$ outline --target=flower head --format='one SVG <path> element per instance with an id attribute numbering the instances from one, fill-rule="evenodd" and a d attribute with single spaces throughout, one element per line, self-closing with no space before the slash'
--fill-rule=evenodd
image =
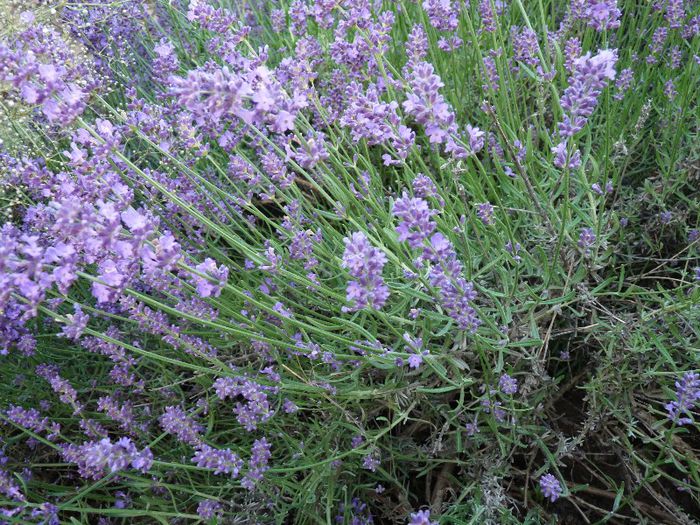
<path id="1" fill-rule="evenodd" d="M 426 510 L 421 510 L 411 514 L 410 519 L 409 525 L 436 525 L 439 523 L 430 520 L 430 510 L 424 509 Z"/>
<path id="2" fill-rule="evenodd" d="M 539 481 L 540 487 L 545 498 L 549 499 L 551 502 L 555 502 L 560 496 L 562 492 L 561 486 L 558 480 L 551 473 L 547 473 L 541 477 Z"/>
<path id="3" fill-rule="evenodd" d="M 389 290 L 381 276 L 383 268 L 387 261 L 386 255 L 379 249 L 372 246 L 364 233 L 359 231 L 353 233 L 348 237 L 344 239 L 345 249 L 343 256 L 342 266 L 346 268 L 354 279 L 348 282 L 347 289 L 347 298 L 352 304 L 353 309 L 373 308 L 378 309 L 384 305 L 389 295 Z"/>
<path id="4" fill-rule="evenodd" d="M 691 411 L 700 399 L 700 374 L 693 372 L 688 372 L 683 375 L 681 379 L 675 382 L 676 391 L 675 393 L 676 399 L 670 402 L 665 405 L 670 420 L 681 426 L 693 423 Z M 700 270 L 699 273 L 698 277 L 700 277 Z"/>

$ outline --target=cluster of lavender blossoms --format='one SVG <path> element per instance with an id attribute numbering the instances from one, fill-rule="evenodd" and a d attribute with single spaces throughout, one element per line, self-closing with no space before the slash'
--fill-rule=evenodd
<path id="1" fill-rule="evenodd" d="M 659 424 L 644 431 L 669 433 L 671 448 L 695 436 L 700 389 L 696 363 L 674 349 L 692 345 L 699 279 L 697 193 L 691 176 L 700 25 L 697 2 L 658 0 L 642 5 L 614 0 L 564 0 L 547 3 L 488 0 L 273 0 L 252 2 L 95 0 L 9 10 L 11 23 L 0 38 L 0 113 L 0 186 L 0 523 L 56 524 L 80 519 L 105 525 L 131 520 L 224 522 L 244 513 L 253 522 L 300 522 L 337 511 L 336 523 L 434 525 L 441 521 L 507 518 L 514 482 L 540 492 L 516 510 L 546 516 L 569 495 L 567 476 L 591 449 L 582 439 L 576 455 L 569 454 L 570 430 L 557 406 L 583 387 L 591 392 L 580 411 L 586 433 L 625 427 L 614 414 L 595 412 L 591 399 L 604 394 L 610 406 L 635 397 L 642 381 L 629 370 L 679 370 L 673 389 L 664 374 L 646 374 L 669 392 Z M 688 493 L 670 513 L 680 522 L 699 489 L 694 460 L 675 453 L 661 477 L 649 476 L 648 493 L 672 493 L 670 482 Z M 626 347 L 651 333 L 668 346 L 673 363 L 651 362 L 650 352 L 600 352 L 610 342 Z M 683 271 L 663 263 L 639 277 L 640 260 L 665 261 L 683 240 Z M 630 454 L 621 444 L 623 469 L 648 465 L 645 449 Z M 515 443 L 538 443 L 548 464 L 536 466 Z M 591 486 L 618 490 L 614 479 L 591 470 Z M 658 273 L 666 287 L 646 294 L 644 278 Z M 552 242 L 555 229 L 573 237 L 571 248 Z M 601 394 L 611 369 L 625 379 Z M 459 500 L 452 497 L 464 476 L 470 477 Z M 653 303 L 673 296 L 673 310 Z M 544 476 L 513 467 L 527 464 Z M 626 492 L 624 505 L 638 503 Z"/>
<path id="2" fill-rule="evenodd" d="M 569 80 L 569 85 L 566 89 L 561 99 L 561 106 L 564 111 L 563 119 L 558 125 L 558 131 L 561 141 L 551 149 L 555 156 L 554 165 L 559 168 L 577 169 L 581 163 L 579 150 L 570 142 L 576 134 L 582 130 L 597 105 L 599 96 L 609 81 L 614 80 L 616 75 L 615 66 L 617 59 L 617 50 L 602 50 L 593 56 L 589 53 L 573 61 L 573 72 Z"/>
<path id="3" fill-rule="evenodd" d="M 342 266 L 347 269 L 350 275 L 354 280 L 349 281 L 347 285 L 347 300 L 352 304 L 347 310 L 352 311 L 367 308 L 379 309 L 383 307 L 389 295 L 389 290 L 382 277 L 382 271 L 388 259 L 383 251 L 372 246 L 364 232 L 353 232 L 350 237 L 344 238 L 345 250 L 343 257 Z"/>
<path id="4" fill-rule="evenodd" d="M 557 478 L 550 473 L 547 473 L 541 477 L 539 481 L 540 487 L 542 491 L 543 496 L 548 499 L 553 503 L 560 497 L 562 493 L 562 489 L 560 484 Z"/>
<path id="5" fill-rule="evenodd" d="M 675 393 L 676 399 L 670 402 L 665 405 L 670 420 L 680 426 L 693 424 L 694 420 L 691 413 L 695 406 L 700 400 L 700 374 L 693 372 L 688 372 L 683 375 L 681 379 L 675 382 L 676 391 Z"/>
<path id="6" fill-rule="evenodd" d="M 68 445 L 63 448 L 62 455 L 68 461 L 77 464 L 80 475 L 86 478 L 99 479 L 107 474 L 121 471 L 130 467 L 145 473 L 150 469 L 153 462 L 153 455 L 148 447 L 139 451 L 129 438 L 123 437 L 113 443 L 109 438 L 104 438 L 98 441 L 85 443 L 81 445 Z"/>
<path id="7" fill-rule="evenodd" d="M 431 219 L 436 213 L 424 199 L 405 194 L 394 203 L 393 215 L 400 220 L 396 230 L 400 241 L 406 241 L 411 249 L 420 251 L 416 263 L 419 268 L 427 267 L 427 276 L 431 287 L 435 289 L 437 301 L 449 317 L 455 320 L 460 329 L 475 332 L 481 322 L 472 304 L 477 295 L 473 284 L 463 277 L 464 269 L 450 240 L 439 232 L 435 232 L 438 224 Z"/>

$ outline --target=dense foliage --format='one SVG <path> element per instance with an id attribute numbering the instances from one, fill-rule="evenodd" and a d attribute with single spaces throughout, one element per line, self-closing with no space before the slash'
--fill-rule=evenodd
<path id="1" fill-rule="evenodd" d="M 169 0 L 93 0 L 89 2 L 0 2 L 3 26 L 0 42 L 0 202 L 0 523 L 346 523 L 684 523 L 700 518 L 700 374 L 700 137 L 700 5 L 695 0 Z"/>

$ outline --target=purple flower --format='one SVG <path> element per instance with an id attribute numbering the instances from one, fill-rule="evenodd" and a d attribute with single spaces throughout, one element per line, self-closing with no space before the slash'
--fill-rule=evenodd
<path id="1" fill-rule="evenodd" d="M 205 444 L 201 444 L 191 460 L 199 467 L 214 470 L 214 474 L 229 474 L 234 478 L 238 477 L 243 466 L 243 462 L 238 455 L 234 453 L 229 449 L 217 449 Z"/>
<path id="2" fill-rule="evenodd" d="M 175 406 L 167 406 L 159 421 L 163 429 L 168 433 L 176 436 L 181 441 L 193 445 L 198 445 L 201 441 L 201 433 L 205 428 L 188 416 L 182 408 Z"/>
<path id="3" fill-rule="evenodd" d="M 381 463 L 378 453 L 376 451 L 363 457 L 363 468 L 370 471 L 375 472 Z"/>
<path id="4" fill-rule="evenodd" d="M 275 389 L 271 387 L 265 387 L 248 378 L 240 377 L 233 378 L 226 377 L 217 379 L 214 384 L 215 393 L 222 400 L 229 398 L 235 399 L 239 397 L 243 400 L 237 402 L 233 410 L 237 417 L 238 422 L 249 432 L 255 430 L 259 424 L 263 423 L 270 419 L 274 413 L 266 392 Z"/>
<path id="5" fill-rule="evenodd" d="M 456 30 L 459 22 L 458 18 L 459 10 L 459 1 L 455 2 L 454 7 L 451 0 L 424 0 L 422 4 L 423 8 L 426 12 L 430 21 L 431 25 L 440 31 L 447 31 L 452 32 Z"/>
<path id="6" fill-rule="evenodd" d="M 574 170 L 581 166 L 581 155 L 579 150 L 575 147 L 571 155 L 569 157 L 566 141 L 563 141 L 551 149 L 552 153 L 555 155 L 553 163 L 555 167 L 562 169 L 567 169 Z"/>
<path id="7" fill-rule="evenodd" d="M 417 197 L 424 199 L 431 197 L 437 198 L 440 204 L 444 206 L 444 201 L 438 192 L 438 189 L 434 181 L 429 177 L 421 173 L 418 173 L 412 182 L 412 187 L 414 192 Z"/>
<path id="8" fill-rule="evenodd" d="M 539 481 L 540 487 L 545 498 L 549 499 L 551 502 L 555 502 L 560 496 L 562 492 L 561 486 L 558 480 L 551 474 L 547 473 L 541 477 Z"/>
<path id="9" fill-rule="evenodd" d="M 273 305 L 272 309 L 276 312 L 282 317 L 287 318 L 292 318 L 293 314 L 291 310 L 286 307 L 282 302 L 278 301 Z"/>
<path id="10" fill-rule="evenodd" d="M 206 499 L 201 501 L 198 505 L 197 509 L 197 513 L 199 517 L 205 520 L 208 520 L 215 517 L 220 516 L 223 510 L 223 506 L 218 501 L 210 499 Z"/>
<path id="11" fill-rule="evenodd" d="M 665 3 L 665 17 L 669 24 L 669 28 L 676 29 L 681 28 L 685 17 L 684 0 L 668 0 Z"/>
<path id="12" fill-rule="evenodd" d="M 380 89 L 376 84 L 370 84 L 365 90 L 360 83 L 352 82 L 346 90 L 348 100 L 343 114 L 340 120 L 340 124 L 349 127 L 354 141 L 366 138 L 368 145 L 389 144 L 394 147 L 399 158 L 405 161 L 415 138 L 415 133 L 403 124 L 397 113 L 398 104 L 395 100 L 388 103 L 380 102 Z M 398 161 L 390 160 L 387 164 L 392 164 Z"/>
<path id="13" fill-rule="evenodd" d="M 397 200 L 394 206 L 393 213 L 400 221 L 399 225 L 396 229 L 399 241 L 406 241 L 412 249 L 417 249 L 423 246 L 424 242 L 432 233 L 436 227 L 436 223 L 430 219 L 437 213 L 433 210 L 431 210 L 427 202 L 420 198 L 411 198 L 405 192 L 402 197 Z"/>
<path id="14" fill-rule="evenodd" d="M 58 366 L 42 364 L 36 367 L 36 373 L 50 384 L 53 390 L 58 394 L 61 401 L 73 407 L 76 413 L 82 409 L 82 405 L 77 400 L 77 392 L 67 380 L 60 377 Z"/>
<path id="15" fill-rule="evenodd" d="M 204 262 L 195 266 L 195 270 L 210 277 L 206 278 L 192 273 L 191 278 L 197 290 L 197 292 L 202 298 L 211 297 L 218 297 L 228 278 L 229 269 L 223 265 L 217 268 L 216 261 L 210 258 L 206 258 Z"/>
<path id="16" fill-rule="evenodd" d="M 507 374 L 503 374 L 499 380 L 499 387 L 501 391 L 505 394 L 512 395 L 517 393 L 518 389 L 518 384 L 516 379 Z"/>
<path id="17" fill-rule="evenodd" d="M 678 94 L 678 92 L 675 87 L 675 83 L 674 83 L 673 79 L 669 79 L 664 85 L 664 92 L 665 96 L 671 100 L 673 100 Z"/>
<path id="18" fill-rule="evenodd" d="M 491 399 L 490 397 L 495 395 L 497 391 L 493 389 L 489 389 L 488 394 L 489 397 L 486 397 L 481 400 L 482 410 L 487 414 L 492 413 L 496 421 L 500 423 L 504 422 L 506 417 L 506 411 L 502 407 L 502 402 Z M 486 390 L 482 387 L 482 391 Z"/>
<path id="19" fill-rule="evenodd" d="M 573 72 L 575 68 L 576 60 L 581 56 L 582 52 L 581 41 L 579 37 L 573 37 L 566 41 L 564 49 L 564 55 L 565 61 L 564 65 L 569 72 Z"/>
<path id="20" fill-rule="evenodd" d="M 126 469 L 130 466 L 145 473 L 150 469 L 153 461 L 152 453 L 148 447 L 139 452 L 129 438 L 123 437 L 113 444 L 108 438 L 104 438 L 99 441 L 87 442 L 82 445 L 65 445 L 62 452 L 65 460 L 77 464 L 80 475 L 85 478 L 99 479 L 104 476 L 105 472 L 117 472 Z"/>
<path id="21" fill-rule="evenodd" d="M 111 259 L 107 259 L 100 264 L 100 272 L 97 277 L 98 281 L 92 283 L 92 293 L 98 303 L 113 302 L 117 300 L 123 286 L 126 282 L 127 278 L 125 274 L 118 263 Z"/>
<path id="22" fill-rule="evenodd" d="M 625 94 L 628 90 L 631 85 L 634 78 L 634 71 L 630 68 L 624 68 L 620 73 L 616 81 L 615 86 L 617 92 L 614 96 L 615 100 L 619 100 L 623 99 Z"/>
<path id="23" fill-rule="evenodd" d="M 536 70 L 540 63 L 539 56 L 539 47 L 537 35 L 533 30 L 527 27 L 520 28 L 514 27 L 511 30 L 511 38 L 513 45 L 513 61 L 523 63 L 532 69 Z M 514 68 L 517 70 L 517 66 Z"/>
<path id="24" fill-rule="evenodd" d="M 58 517 L 59 509 L 57 506 L 50 503 L 43 503 L 32 510 L 30 514 L 31 518 L 42 518 L 38 525 L 60 525 L 60 521 Z"/>
<path id="25" fill-rule="evenodd" d="M 491 204 L 487 202 L 488 203 L 482 203 L 477 206 L 477 215 L 484 225 L 489 225 L 493 224 L 493 216 L 494 208 Z"/>
<path id="26" fill-rule="evenodd" d="M 28 409 L 15 405 L 10 405 L 8 409 L 5 412 L 5 416 L 9 420 L 18 425 L 33 431 L 36 433 L 43 433 L 49 426 L 49 421 L 47 417 L 42 417 L 39 411 L 33 408 Z M 57 430 L 60 431 L 60 425 Z"/>
<path id="27" fill-rule="evenodd" d="M 422 25 L 415 24 L 408 36 L 408 39 L 406 43 L 407 53 L 410 62 L 416 64 L 424 59 L 427 54 L 428 48 L 429 46 L 427 36 Z"/>
<path id="28" fill-rule="evenodd" d="M 12 500 L 21 502 L 26 500 L 19 485 L 11 474 L 0 468 L 0 494 L 1 494 Z"/>
<path id="29" fill-rule="evenodd" d="M 293 34 L 298 36 L 302 35 L 306 32 L 307 24 L 307 6 L 303 0 L 293 0 L 289 7 L 290 29 Z"/>
<path id="30" fill-rule="evenodd" d="M 620 25 L 621 10 L 617 7 L 617 0 L 588 0 L 585 16 L 588 21 L 588 25 L 599 31 L 614 29 L 618 28 Z"/>
<path id="31" fill-rule="evenodd" d="M 202 69 L 189 71 L 186 78 L 170 77 L 171 94 L 177 97 L 180 103 L 195 115 L 198 127 L 203 127 L 208 124 L 219 128 L 229 120 L 239 120 L 243 123 L 259 127 L 266 125 L 273 133 L 282 133 L 294 129 L 294 120 L 297 112 L 307 104 L 302 93 L 295 90 L 289 95 L 284 92 L 275 74 L 264 65 L 247 63 L 234 73 L 227 66 L 213 71 Z"/>
<path id="32" fill-rule="evenodd" d="M 430 510 L 421 510 L 411 514 L 410 517 L 410 521 L 408 525 L 438 525 L 438 522 L 430 520 Z"/>
<path id="33" fill-rule="evenodd" d="M 670 420 L 681 426 L 691 424 L 693 420 L 691 413 L 694 407 L 700 399 L 700 374 L 693 372 L 686 372 L 681 379 L 675 382 L 676 391 L 675 393 L 676 399 L 670 402 L 665 405 Z M 700 268 L 698 269 L 698 277 L 700 277 Z"/>
<path id="34" fill-rule="evenodd" d="M 142 254 L 143 262 L 145 273 L 155 276 L 159 270 L 166 272 L 173 268 L 182 255 L 180 245 L 171 233 L 166 233 L 151 243 L 155 246 L 155 250 L 152 246 L 145 245 Z"/>
<path id="35" fill-rule="evenodd" d="M 227 67 L 211 72 L 195 70 L 189 71 L 186 78 L 173 77 L 170 81 L 171 87 L 171 94 L 177 97 L 181 105 L 190 110 L 196 116 L 207 117 L 216 120 L 227 114 L 231 114 L 244 119 L 247 115 L 244 108 L 244 101 L 253 94 L 252 88 L 247 80 L 233 73 Z"/>
<path id="36" fill-rule="evenodd" d="M 142 233 L 149 228 L 149 222 L 146 216 L 137 211 L 133 207 L 129 207 L 128 209 L 121 213 L 121 219 L 124 224 L 133 234 L 137 235 Z"/>
<path id="37" fill-rule="evenodd" d="M 291 414 L 296 413 L 299 409 L 299 407 L 292 401 L 288 399 L 285 399 L 283 405 L 283 409 L 287 414 Z"/>
<path id="38" fill-rule="evenodd" d="M 255 441 L 251 449 L 251 456 L 248 462 L 248 469 L 241 484 L 244 488 L 252 491 L 259 482 L 263 479 L 263 475 L 269 468 L 269 461 L 271 458 L 271 445 L 264 437 Z"/>
<path id="39" fill-rule="evenodd" d="M 420 367 L 423 362 L 423 356 L 419 353 L 417 354 L 411 354 L 408 358 L 407 360 L 409 367 L 415 369 Z"/>
<path id="40" fill-rule="evenodd" d="M 359 447 L 363 444 L 364 440 L 364 437 L 360 434 L 356 434 L 351 440 L 351 447 L 354 449 Z"/>
<path id="41" fill-rule="evenodd" d="M 596 236 L 594 231 L 590 228 L 583 228 L 580 232 L 578 243 L 579 248 L 583 250 L 586 255 L 590 254 L 591 248 L 594 244 L 596 240 Z"/>
<path id="42" fill-rule="evenodd" d="M 158 44 L 153 49 L 155 56 L 152 64 L 154 76 L 163 83 L 166 83 L 172 73 L 173 73 L 179 68 L 179 61 L 173 44 L 165 38 L 162 38 Z"/>
<path id="43" fill-rule="evenodd" d="M 300 141 L 300 146 L 295 148 L 291 147 L 291 140 L 286 144 L 285 149 L 287 156 L 287 160 L 292 160 L 299 164 L 303 169 L 308 170 L 313 168 L 321 162 L 329 158 L 330 155 L 326 147 L 325 134 L 321 132 L 309 132 L 306 138 Z"/>
<path id="44" fill-rule="evenodd" d="M 66 337 L 75 341 L 75 340 L 79 339 L 87 325 L 89 319 L 88 315 L 83 313 L 80 305 L 76 303 L 74 306 L 74 313 L 65 315 L 67 322 L 62 328 L 60 335 Z"/>
<path id="45" fill-rule="evenodd" d="M 500 4 L 499 0 L 479 0 L 479 13 L 482 21 L 483 31 L 490 32 L 496 32 L 496 16 L 493 9 L 492 2 L 497 6 Z"/>
<path id="46" fill-rule="evenodd" d="M 347 299 L 352 305 L 351 310 L 359 310 L 365 308 L 371 308 L 380 309 L 385 303 L 389 295 L 389 289 L 385 284 L 381 275 L 383 268 L 387 261 L 386 255 L 379 249 L 372 246 L 363 232 L 353 232 L 350 237 L 344 239 L 345 249 L 343 256 L 342 267 L 347 268 L 350 274 L 355 280 L 349 281 L 347 287 Z"/>
<path id="47" fill-rule="evenodd" d="M 505 249 L 507 253 L 511 254 L 511 255 L 516 262 L 519 262 L 523 259 L 519 255 L 519 253 L 522 247 L 521 247 L 520 243 L 517 242 L 513 245 L 512 241 L 508 241 L 505 245 Z"/>
<path id="48" fill-rule="evenodd" d="M 498 51 L 490 50 L 488 55 L 483 57 L 484 83 L 482 87 L 485 92 L 491 89 L 497 92 L 500 87 L 499 83 L 500 79 L 496 62 L 496 58 L 502 53 L 500 47 Z"/>
<path id="49" fill-rule="evenodd" d="M 367 504 L 356 497 L 351 500 L 351 507 L 349 508 L 343 503 L 340 504 L 339 513 L 335 518 L 335 522 L 339 525 L 346 523 L 353 525 L 373 525 L 374 521 L 371 513 Z M 350 519 L 346 522 L 346 517 Z"/>
<path id="50" fill-rule="evenodd" d="M 446 151 L 455 152 L 455 156 L 466 157 L 467 153 L 458 146 L 453 137 L 457 132 L 454 112 L 439 91 L 445 85 L 434 71 L 434 67 L 429 62 L 419 62 L 412 65 L 407 75 L 407 79 L 411 89 L 402 105 L 407 114 L 413 116 L 416 122 L 423 126 L 431 144 L 446 144 Z"/>
<path id="51" fill-rule="evenodd" d="M 429 246 L 426 250 L 424 255 L 431 263 L 428 276 L 431 286 L 437 289 L 440 303 L 448 315 L 456 321 L 459 328 L 474 333 L 481 323 L 471 303 L 477 296 L 472 283 L 467 281 L 462 275 L 463 271 L 463 265 L 458 259 L 452 243 L 439 232 L 431 237 Z"/>
<path id="52" fill-rule="evenodd" d="M 120 423 L 121 428 L 132 433 L 136 430 L 136 424 L 134 420 L 133 407 L 128 400 L 121 405 L 115 396 L 103 396 L 98 399 L 97 407 L 100 411 L 105 412 L 108 417 L 117 422 Z"/>
<path id="53" fill-rule="evenodd" d="M 116 491 L 115 494 L 115 500 L 114 507 L 118 509 L 122 509 L 129 508 L 132 503 L 131 497 L 126 493 L 122 491 Z"/>
<path id="54" fill-rule="evenodd" d="M 564 139 L 572 137 L 582 129 L 596 107 L 598 97 L 609 80 L 614 80 L 616 73 L 614 67 L 617 61 L 617 51 L 605 49 L 592 57 L 589 53 L 574 61 L 575 69 L 569 80 L 569 85 L 561 99 L 561 106 L 565 113 L 563 120 L 559 124 L 559 134 Z"/>
<path id="55" fill-rule="evenodd" d="M 463 45 L 463 41 L 460 37 L 456 36 L 448 37 L 440 37 L 437 44 L 439 49 L 446 52 L 450 52 L 454 51 L 458 49 Z"/>
<path id="56" fill-rule="evenodd" d="M 683 56 L 683 54 L 679 46 L 675 46 L 671 49 L 670 56 L 668 61 L 671 68 L 675 70 L 679 69 L 681 67 L 681 63 Z"/>
<path id="57" fill-rule="evenodd" d="M 428 277 L 431 284 L 436 290 L 441 305 L 448 315 L 454 319 L 462 330 L 475 331 L 481 322 L 470 302 L 477 297 L 473 285 L 462 277 L 463 269 L 451 242 L 439 232 L 430 236 L 437 226 L 431 218 L 436 212 L 430 209 L 426 201 L 419 198 L 410 198 L 405 194 L 396 202 L 393 213 L 401 220 L 396 230 L 400 241 L 407 241 L 412 249 L 421 249 L 421 259 L 430 262 Z"/>
<path id="58" fill-rule="evenodd" d="M 409 367 L 414 369 L 419 368 L 423 361 L 423 357 L 429 354 L 428 350 L 423 348 L 423 342 L 421 337 L 413 337 L 408 333 L 404 333 L 403 338 L 407 344 L 405 346 L 405 350 L 410 354 L 407 360 Z"/>
<path id="59" fill-rule="evenodd" d="M 468 139 L 468 143 L 472 154 L 480 151 L 483 149 L 485 142 L 485 132 L 478 128 L 467 124 L 465 127 L 465 131 L 467 135 Z"/>
<path id="60" fill-rule="evenodd" d="M 649 43 L 649 54 L 646 58 L 646 62 L 650 64 L 656 64 L 658 61 L 657 55 L 661 54 L 664 48 L 664 46 L 668 37 L 668 28 L 664 26 L 660 26 L 655 31 Z"/>

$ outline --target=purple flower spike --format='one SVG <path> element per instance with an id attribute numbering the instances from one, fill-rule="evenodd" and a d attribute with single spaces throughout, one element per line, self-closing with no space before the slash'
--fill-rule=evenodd
<path id="1" fill-rule="evenodd" d="M 436 227 L 436 223 L 430 219 L 437 213 L 430 209 L 427 202 L 420 198 L 412 198 L 405 194 L 396 201 L 393 212 L 401 221 L 399 225 L 396 229 L 400 241 L 407 241 L 409 245 L 412 249 L 417 249 L 421 247 L 426 239 L 432 234 Z"/>
<path id="2" fill-rule="evenodd" d="M 560 484 L 556 477 L 549 473 L 547 473 L 541 477 L 539 481 L 540 487 L 545 498 L 549 499 L 551 502 L 555 502 L 560 496 L 562 492 L 562 489 Z"/>
<path id="3" fill-rule="evenodd" d="M 223 508 L 221 504 L 215 500 L 208 499 L 202 501 L 198 504 L 197 511 L 198 516 L 203 519 L 208 520 L 215 517 L 219 516 L 222 512 Z"/>
<path id="4" fill-rule="evenodd" d="M 494 219 L 493 215 L 494 211 L 494 207 L 489 203 L 483 203 L 478 205 L 477 210 L 477 215 L 484 225 L 492 225 Z"/>
<path id="5" fill-rule="evenodd" d="M 682 378 L 675 383 L 676 389 L 676 400 L 672 401 L 665 405 L 670 420 L 681 426 L 693 423 L 691 411 L 700 399 L 700 374 L 693 372 L 686 372 Z M 699 273 L 698 277 L 700 277 L 700 268 Z"/>
<path id="6" fill-rule="evenodd" d="M 99 441 L 89 442 L 79 445 L 67 445 L 63 447 L 63 455 L 66 460 L 77 464 L 80 475 L 85 478 L 99 479 L 109 472 L 117 472 L 126 469 L 130 466 L 145 473 L 150 469 L 153 461 L 153 456 L 148 446 L 140 452 L 129 438 L 123 437 L 113 444 L 108 438 L 104 438 Z"/>
<path id="7" fill-rule="evenodd" d="M 423 7 L 427 14 L 432 26 L 441 31 L 448 31 L 452 32 L 456 30 L 458 26 L 459 2 L 455 2 L 456 6 L 452 4 L 451 0 L 423 0 Z"/>
<path id="8" fill-rule="evenodd" d="M 583 228 L 580 233 L 578 242 L 578 246 L 583 250 L 586 255 L 589 255 L 591 251 L 591 248 L 594 244 L 596 240 L 596 236 L 592 228 Z"/>
<path id="9" fill-rule="evenodd" d="M 200 273 L 211 276 L 210 278 L 206 278 L 193 274 L 191 277 L 199 295 L 203 298 L 210 297 L 218 297 L 228 278 L 228 268 L 224 266 L 217 267 L 216 263 L 212 258 L 208 258 L 203 262 L 194 267 Z"/>
<path id="10" fill-rule="evenodd" d="M 346 248 L 343 257 L 342 266 L 348 269 L 350 274 L 355 280 L 349 281 L 347 287 L 347 299 L 353 306 L 348 310 L 353 311 L 368 308 L 380 309 L 386 302 L 389 295 L 389 289 L 385 284 L 381 275 L 383 268 L 387 261 L 386 255 L 379 249 L 372 246 L 363 232 L 353 232 L 350 237 L 344 239 Z"/>
<path id="11" fill-rule="evenodd" d="M 377 454 L 378 453 L 374 452 L 363 457 L 363 468 L 372 472 L 375 472 L 381 463 L 380 459 Z"/>
<path id="12" fill-rule="evenodd" d="M 214 470 L 214 474 L 229 474 L 234 478 L 238 477 L 243 466 L 243 462 L 238 455 L 234 453 L 229 449 L 217 449 L 203 443 L 197 451 L 192 460 L 198 467 Z"/>
<path id="13" fill-rule="evenodd" d="M 65 316 L 68 322 L 66 324 L 63 328 L 60 335 L 73 340 L 79 339 L 87 325 L 89 319 L 88 315 L 83 313 L 79 304 L 74 304 L 74 314 L 68 314 Z"/>
<path id="14" fill-rule="evenodd" d="M 617 0 L 589 0 L 586 12 L 586 17 L 588 21 L 588 25 L 598 31 L 617 29 L 620 25 L 621 10 L 617 7 Z"/>
<path id="15" fill-rule="evenodd" d="M 502 392 L 509 395 L 516 394 L 518 390 L 518 383 L 516 379 L 507 374 L 503 374 L 499 380 L 499 387 Z"/>
<path id="16" fill-rule="evenodd" d="M 193 445 L 198 445 L 201 441 L 200 433 L 204 430 L 202 425 L 198 423 L 188 416 L 182 408 L 175 406 L 170 406 L 165 408 L 165 412 L 160 418 L 161 427 L 168 433 L 176 436 L 181 441 Z"/>
<path id="17" fill-rule="evenodd" d="M 410 515 L 410 521 L 409 525 L 438 525 L 438 522 L 430 520 L 430 510 L 421 510 L 417 512 Z"/>
<path id="18" fill-rule="evenodd" d="M 401 220 L 396 230 L 400 241 L 407 241 L 411 248 L 421 250 L 419 261 L 426 261 L 430 263 L 428 275 L 430 283 L 437 291 L 437 298 L 446 313 L 456 321 L 460 329 L 474 332 L 481 323 L 470 303 L 476 296 L 473 284 L 462 277 L 463 267 L 451 242 L 440 232 L 432 234 L 437 225 L 431 218 L 436 212 L 430 208 L 425 200 L 418 198 L 411 198 L 405 194 L 395 204 L 393 214 Z"/>
<path id="19" fill-rule="evenodd" d="M 617 50 L 610 50 L 606 49 L 593 56 L 588 53 L 582 57 L 575 60 L 574 65 L 575 69 L 569 81 L 569 85 L 561 99 L 561 106 L 565 113 L 563 120 L 559 124 L 559 135 L 565 140 L 581 131 L 597 105 L 598 97 L 609 80 L 614 80 L 616 75 L 615 66 L 617 59 Z"/>

